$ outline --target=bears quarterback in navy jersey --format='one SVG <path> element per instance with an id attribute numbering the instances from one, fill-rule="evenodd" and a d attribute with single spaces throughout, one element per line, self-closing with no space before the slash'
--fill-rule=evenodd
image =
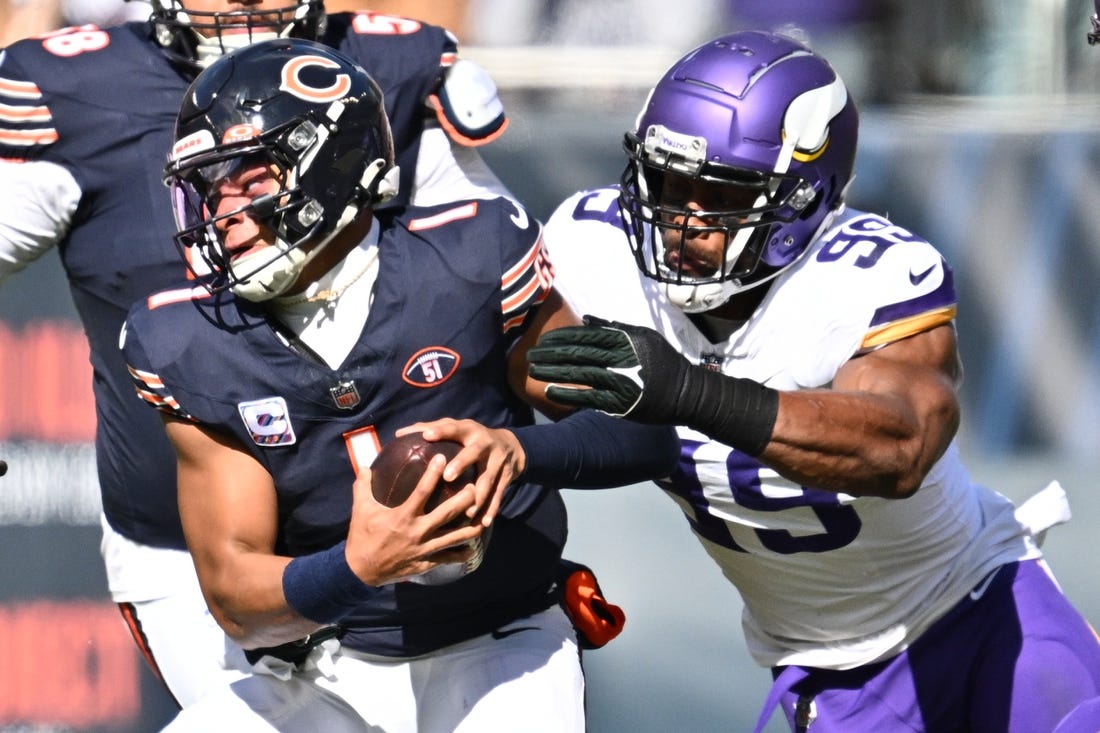
<path id="1" fill-rule="evenodd" d="M 272 324 L 266 308 L 226 293 L 212 295 L 202 287 L 154 294 L 130 316 L 125 340 L 126 356 L 146 400 L 184 419 L 226 431 L 272 474 L 285 513 L 278 544 L 290 556 L 328 549 L 346 536 L 354 477 L 399 427 L 444 416 L 498 426 L 531 425 L 533 413 L 509 389 L 505 356 L 546 292 L 539 226 L 504 198 L 378 216 L 377 273 L 366 323 L 344 361 L 331 367 L 288 348 L 282 326 Z M 564 511 L 557 493 L 531 484 L 518 484 L 507 493 L 484 566 L 466 581 L 430 590 L 425 586 L 381 590 L 371 601 L 371 628 L 357 631 L 354 616 L 342 643 L 374 653 L 416 655 L 470 635 L 469 623 L 478 624 L 484 634 L 497 626 L 490 613 L 466 619 L 460 609 L 483 602 L 508 615 L 517 595 L 523 603 L 542 603 L 565 538 Z M 432 611 L 421 629 L 401 628 L 401 614 Z M 455 618 L 440 622 L 449 602 L 456 604 Z"/>
<path id="2" fill-rule="evenodd" d="M 79 26 L 11 44 L 0 57 L 0 199 L 0 281 L 53 247 L 58 250 L 90 346 L 96 411 L 96 459 L 105 517 L 103 550 L 111 593 L 178 702 L 193 700 L 215 677 L 200 659 L 226 667 L 224 638 L 210 621 L 195 586 L 176 507 L 174 455 L 154 414 L 136 400 L 117 347 L 119 331 L 131 303 L 181 280 L 186 273 L 171 241 L 175 231 L 169 196 L 161 180 L 163 165 L 172 144 L 172 127 L 185 89 L 199 69 L 232 48 L 279 35 L 322 39 L 370 69 L 382 89 L 391 118 L 401 184 L 393 204 L 454 196 L 494 196 L 508 193 L 469 145 L 489 141 L 502 131 L 507 122 L 491 81 L 471 62 L 458 58 L 455 40 L 446 30 L 419 21 L 364 12 L 325 15 L 322 2 L 154 2 L 152 19 L 108 28 Z M 196 634 L 186 632 L 188 615 L 195 616 Z M 158 602 L 171 613 L 144 612 Z"/>
<path id="3" fill-rule="evenodd" d="M 668 473 L 679 446 L 672 427 L 635 425 L 600 413 L 555 409 L 527 373 L 526 351 L 546 329 L 579 322 L 554 289 L 538 223 L 510 199 L 462 200 L 436 206 L 378 209 L 395 191 L 392 141 L 377 85 L 345 55 L 305 40 L 271 40 L 228 54 L 203 71 L 184 96 L 166 176 L 173 189 L 181 254 L 201 259 L 209 273 L 197 285 L 156 293 L 132 308 L 121 342 L 139 396 L 160 411 L 178 458 L 178 498 L 185 533 L 212 615 L 264 673 L 212 692 L 183 711 L 167 730 L 384 730 L 388 731 L 585 730 L 579 640 L 557 582 L 567 524 L 560 486 L 612 487 Z M 409 428 L 464 445 L 455 459 L 430 464 L 412 497 L 396 507 L 384 507 L 371 497 L 369 464 L 384 444 Z M 477 480 L 429 511 L 424 500 L 447 471 L 457 475 L 473 466 Z M 561 419 L 536 425 L 533 406 Z M 470 543 L 482 537 L 477 563 Z"/>

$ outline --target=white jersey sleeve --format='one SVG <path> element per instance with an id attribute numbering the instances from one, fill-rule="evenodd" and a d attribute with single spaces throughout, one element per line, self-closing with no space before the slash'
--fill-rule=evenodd
<path id="1" fill-rule="evenodd" d="M 0 201 L 4 201 L 3 214 L 0 218 L 0 281 L 22 269 L 60 241 L 67 233 L 81 196 L 81 189 L 71 174 L 62 166 L 42 161 L 17 162 L 0 160 Z"/>
<path id="2" fill-rule="evenodd" d="M 417 158 L 411 202 L 414 206 L 432 206 L 463 199 L 481 199 L 503 197 L 516 200 L 485 162 L 476 149 L 454 143 L 442 128 L 428 126 L 421 135 L 419 153 Z"/>
<path id="3" fill-rule="evenodd" d="M 797 664 L 841 670 L 896 655 L 1000 564 L 1040 554 L 1003 496 L 971 482 L 954 444 L 931 470 L 920 490 L 907 500 L 856 497 L 795 484 L 752 457 L 681 426 L 681 461 L 669 480 L 659 483 L 683 512 L 697 538 L 744 600 L 743 626 L 751 655 L 763 666 Z M 775 280 L 755 314 L 726 338 L 711 342 L 635 265 L 618 214 L 615 188 L 576 194 L 561 205 L 547 223 L 545 237 L 559 289 L 579 312 L 656 328 L 692 362 L 784 390 L 828 389 L 839 368 L 851 359 L 905 337 L 952 322 L 956 305 L 950 267 L 929 243 L 879 216 L 849 211 L 811 245 L 805 256 Z"/>
<path id="4" fill-rule="evenodd" d="M 645 313 L 647 300 L 656 295 L 656 288 L 637 269 L 619 216 L 617 188 L 602 188 L 576 193 L 559 205 L 546 222 L 544 239 L 550 260 L 554 265 L 556 275 L 564 274 L 565 278 L 555 277 L 555 287 L 578 314 L 589 314 L 623 322 L 651 325 L 648 318 L 640 319 L 638 313 Z"/>

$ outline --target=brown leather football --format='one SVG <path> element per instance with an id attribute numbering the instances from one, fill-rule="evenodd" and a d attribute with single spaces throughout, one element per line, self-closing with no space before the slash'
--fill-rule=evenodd
<path id="1" fill-rule="evenodd" d="M 411 433 L 394 439 L 385 445 L 370 466 L 372 494 L 377 501 L 387 507 L 395 507 L 405 502 L 413 491 L 434 454 L 443 454 L 449 462 L 461 449 L 461 444 L 453 441 L 442 441 L 430 442 L 424 439 L 421 433 Z M 425 514 L 477 479 L 476 472 L 471 466 L 454 481 L 440 481 L 436 490 L 426 503 Z"/>
<path id="2" fill-rule="evenodd" d="M 462 449 L 461 444 L 451 441 L 426 442 L 421 433 L 412 433 L 397 438 L 385 445 L 370 466 L 372 493 L 378 502 L 389 507 L 399 506 L 410 496 L 432 457 L 438 453 L 445 455 L 449 461 Z M 437 585 L 452 582 L 478 568 L 483 560 L 491 533 L 491 527 L 485 529 L 481 536 L 469 542 L 473 552 L 466 562 L 440 565 L 422 574 L 408 578 L 410 582 L 427 585 Z M 469 467 L 455 481 L 449 482 L 442 480 L 437 484 L 437 489 L 426 502 L 425 514 L 475 480 L 477 475 L 474 467 Z M 469 521 L 463 514 L 444 525 L 444 530 L 452 529 Z"/>

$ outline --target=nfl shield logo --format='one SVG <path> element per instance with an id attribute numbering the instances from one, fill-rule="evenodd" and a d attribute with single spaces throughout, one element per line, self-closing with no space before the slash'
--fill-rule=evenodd
<path id="1" fill-rule="evenodd" d="M 716 372 L 720 372 L 723 364 L 723 359 L 721 356 L 712 354 L 703 354 L 700 359 L 700 365 L 707 370 Z"/>
<path id="2" fill-rule="evenodd" d="M 349 380 L 345 380 L 335 386 L 330 388 L 330 393 L 337 407 L 341 409 L 351 409 L 360 403 L 360 396 L 354 383 Z"/>

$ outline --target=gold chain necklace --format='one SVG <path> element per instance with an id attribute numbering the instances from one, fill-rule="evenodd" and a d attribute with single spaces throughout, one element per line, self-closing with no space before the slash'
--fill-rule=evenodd
<path id="1" fill-rule="evenodd" d="M 373 246 L 367 254 L 366 261 L 358 273 L 349 281 L 337 289 L 323 289 L 311 295 L 305 295 L 288 298 L 279 298 L 275 301 L 281 306 L 290 306 L 308 303 L 324 302 L 327 306 L 332 304 L 349 288 L 361 279 L 377 262 L 379 246 Z"/>

